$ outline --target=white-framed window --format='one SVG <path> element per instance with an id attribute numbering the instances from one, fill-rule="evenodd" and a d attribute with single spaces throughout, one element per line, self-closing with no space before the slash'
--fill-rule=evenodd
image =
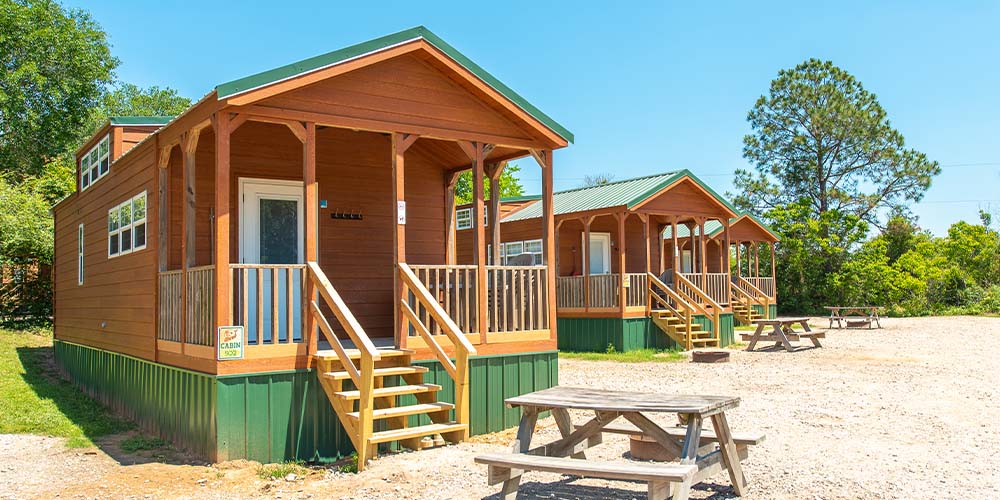
<path id="1" fill-rule="evenodd" d="M 472 208 L 465 208 L 463 209 L 458 209 L 456 212 L 456 228 L 459 230 L 471 229 L 472 225 Z"/>
<path id="2" fill-rule="evenodd" d="M 459 230 L 469 229 L 473 227 L 472 214 L 472 208 L 469 207 L 456 210 L 456 228 Z M 488 211 L 489 207 L 485 205 L 483 212 L 483 226 L 488 228 Z"/>
<path id="3" fill-rule="evenodd" d="M 501 257 L 504 265 L 508 265 L 510 259 L 519 255 L 526 254 L 532 255 L 532 265 L 543 265 L 542 243 L 542 239 L 533 240 L 510 242 L 505 243 L 501 248 Z"/>
<path id="4" fill-rule="evenodd" d="M 96 145 L 80 158 L 80 185 L 81 191 L 86 189 L 108 173 L 110 162 L 110 133 L 103 138 Z"/>
<path id="5" fill-rule="evenodd" d="M 80 224 L 78 227 L 78 285 L 82 285 L 84 282 L 84 224 Z"/>
<path id="6" fill-rule="evenodd" d="M 131 253 L 145 248 L 147 236 L 146 229 L 146 190 L 134 197 L 108 210 L 108 254 L 109 258 Z"/>

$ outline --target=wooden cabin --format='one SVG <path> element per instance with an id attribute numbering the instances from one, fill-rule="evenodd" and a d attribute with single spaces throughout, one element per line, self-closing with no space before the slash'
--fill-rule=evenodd
<path id="1" fill-rule="evenodd" d="M 78 190 L 55 207 L 55 352 L 59 366 L 82 388 L 147 429 L 214 460 L 335 460 L 357 450 L 360 468 L 382 447 L 397 443 L 413 449 L 517 425 L 520 411 L 503 407 L 503 398 L 557 385 L 555 273 L 551 263 L 518 268 L 486 264 L 485 238 L 480 227 L 472 264 L 455 264 L 454 187 L 459 174 L 472 168 L 476 192 L 475 217 L 483 211 L 483 180 L 504 161 L 530 155 L 540 163 L 544 190 L 540 215 L 535 220 L 546 262 L 554 263 L 553 151 L 571 143 L 571 133 L 426 28 L 419 27 L 221 84 L 178 117 L 114 118 L 80 149 Z M 519 317 L 519 322 L 498 326 L 490 317 Z"/>
<path id="2" fill-rule="evenodd" d="M 686 349 L 727 345 L 733 341 L 734 307 L 738 309 L 743 302 L 732 300 L 729 254 L 724 252 L 717 268 L 708 269 L 709 258 L 690 261 L 690 253 L 673 253 L 672 248 L 660 243 L 670 230 L 681 235 L 684 228 L 719 227 L 721 241 L 733 236 L 734 224 L 744 225 L 736 209 L 692 173 L 682 170 L 554 193 L 553 201 L 556 224 L 557 311 L 560 349 L 594 351 L 679 347 Z M 485 222 L 492 262 L 507 265 L 512 263 L 533 265 L 544 261 L 537 221 L 543 215 L 541 202 L 523 198 L 491 201 Z M 462 215 L 457 218 L 466 222 L 459 229 L 459 261 L 472 261 L 472 232 L 475 220 Z M 695 248 L 695 256 L 709 255 L 710 239 L 686 238 L 687 248 Z M 457 213 L 463 214 L 471 208 L 460 206 Z M 502 217 L 499 226 L 492 213 Z"/>
<path id="3" fill-rule="evenodd" d="M 747 325 L 755 319 L 777 317 L 777 299 L 775 277 L 775 246 L 779 239 L 777 235 L 755 217 L 749 214 L 743 214 L 730 220 L 728 242 L 723 225 L 717 220 L 707 221 L 704 226 L 706 245 L 703 260 L 699 254 L 699 238 L 702 228 L 692 225 L 679 225 L 676 232 L 677 240 L 673 238 L 672 227 L 668 227 L 663 234 L 664 255 L 676 255 L 676 261 L 668 264 L 668 268 L 677 270 L 690 279 L 697 279 L 696 275 L 703 269 L 710 275 L 729 271 L 731 281 L 729 304 L 737 323 Z M 770 260 L 770 268 L 765 264 L 765 275 L 761 274 L 760 258 L 762 249 L 768 253 L 764 256 Z"/>

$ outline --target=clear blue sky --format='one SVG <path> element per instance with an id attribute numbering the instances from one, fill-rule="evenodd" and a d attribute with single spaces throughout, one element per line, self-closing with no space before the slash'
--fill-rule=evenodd
<path id="1" fill-rule="evenodd" d="M 954 220 L 976 221 L 979 207 L 1000 212 L 1000 2 L 813 2 L 652 2 L 600 8 L 581 2 L 508 1 L 485 4 L 462 2 L 261 2 L 267 7 L 247 8 L 243 2 L 216 6 L 214 2 L 69 1 L 70 6 L 87 8 L 109 33 L 115 55 L 121 59 L 120 79 L 141 85 L 168 85 L 197 100 L 219 83 L 417 25 L 425 25 L 574 132 L 577 143 L 556 154 L 556 189 L 579 186 L 584 175 L 610 171 L 618 179 L 687 167 L 720 191 L 730 191 L 733 170 L 747 164 L 742 157 L 742 137 L 749 131 L 745 114 L 778 71 L 813 57 L 831 60 L 856 76 L 878 98 L 909 144 L 942 164 L 943 170 L 921 204 L 913 207 L 923 226 L 941 235 Z M 538 171 L 532 160 L 521 160 L 522 179 L 528 193 L 540 191 Z"/>

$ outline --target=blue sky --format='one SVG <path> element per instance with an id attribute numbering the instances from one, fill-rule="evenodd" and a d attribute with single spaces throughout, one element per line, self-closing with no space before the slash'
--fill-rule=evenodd
<path id="1" fill-rule="evenodd" d="M 226 81 L 420 24 L 428 27 L 575 133 L 577 143 L 556 154 L 556 189 L 577 187 L 585 174 L 610 172 L 618 179 L 688 167 L 719 191 L 731 191 L 732 170 L 748 165 L 742 157 L 742 137 L 749 132 L 745 114 L 780 69 L 791 67 L 810 57 L 829 59 L 856 76 L 880 101 L 910 146 L 924 152 L 944 166 L 922 203 L 912 207 L 923 226 L 940 235 L 956 220 L 976 221 L 979 207 L 1000 215 L 1000 36 L 1000 2 L 768 2 L 623 2 L 609 7 L 607 3 L 516 1 L 482 4 L 463 2 L 268 2 L 250 9 L 251 3 L 113 1 L 67 3 L 89 10 L 110 35 L 114 53 L 121 59 L 120 79 L 141 85 L 167 85 L 195 99 Z M 540 191 L 538 170 L 531 159 L 521 160 L 523 182 L 528 192 Z"/>

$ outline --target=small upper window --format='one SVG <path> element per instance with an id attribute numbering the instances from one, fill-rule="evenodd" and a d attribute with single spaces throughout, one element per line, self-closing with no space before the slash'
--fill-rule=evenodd
<path id="1" fill-rule="evenodd" d="M 464 208 L 456 211 L 456 229 L 461 230 L 468 229 L 472 227 L 472 208 Z"/>
<path id="2" fill-rule="evenodd" d="M 83 285 L 84 281 L 84 225 L 81 223 L 78 227 L 78 285 Z"/>
<path id="3" fill-rule="evenodd" d="M 113 257 L 126 254 L 146 248 L 146 191 L 110 209 L 108 213 L 108 256 Z"/>
<path id="4" fill-rule="evenodd" d="M 80 157 L 80 185 L 81 191 L 86 189 L 93 184 L 100 178 L 107 174 L 109 170 L 110 160 L 110 133 L 98 142 L 99 143 Z"/>

